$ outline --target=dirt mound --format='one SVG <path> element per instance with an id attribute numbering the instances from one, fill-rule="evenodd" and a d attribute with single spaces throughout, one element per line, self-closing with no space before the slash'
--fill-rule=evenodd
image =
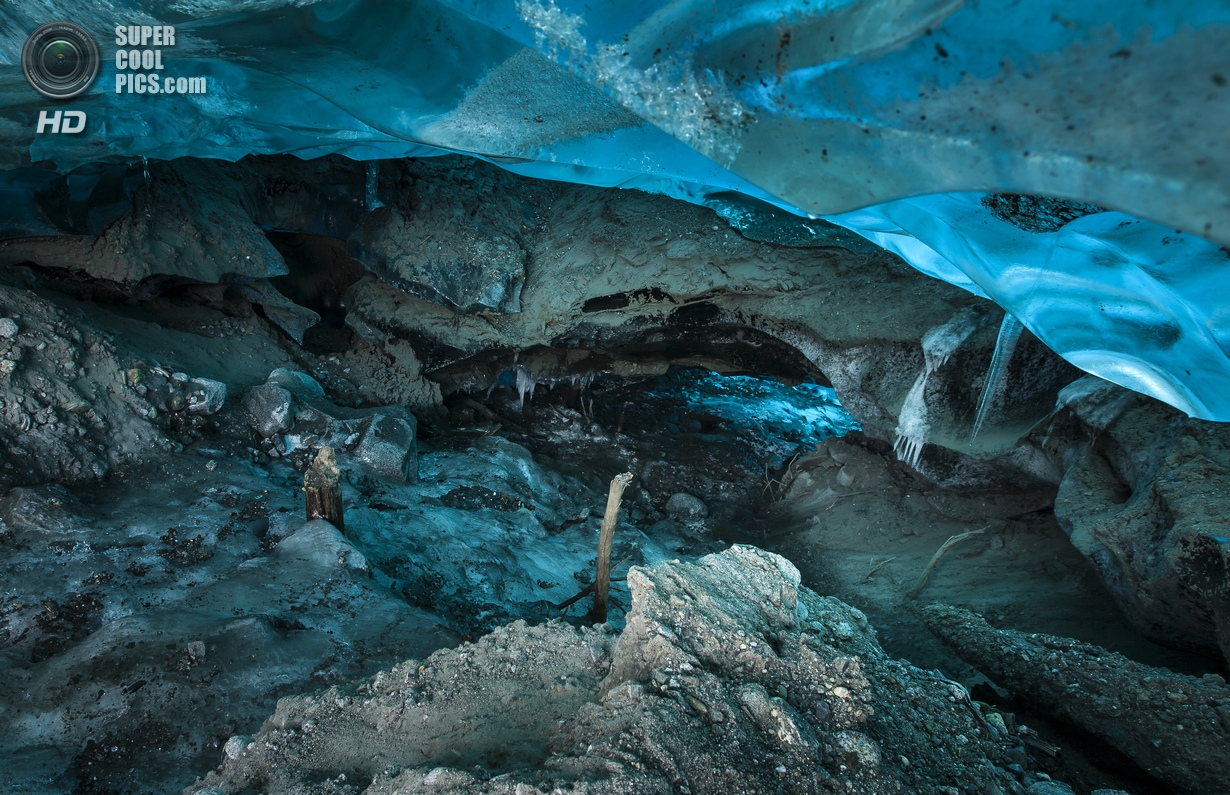
<path id="1" fill-rule="evenodd" d="M 346 792 L 542 793 L 563 790 L 592 793 L 804 793 L 838 791 L 869 793 L 1019 793 L 1048 779 L 1031 772 L 1011 715 L 981 711 L 960 685 L 885 656 L 863 614 L 841 602 L 800 587 L 798 571 L 783 557 L 738 545 L 690 564 L 674 561 L 631 570 L 633 605 L 624 631 L 615 639 L 605 625 L 578 630 L 556 623 L 534 627 L 513 623 L 471 644 L 436 652 L 422 663 L 411 660 L 357 684 L 284 699 L 256 738 L 231 738 L 222 767 L 187 792 L 339 793 Z"/>

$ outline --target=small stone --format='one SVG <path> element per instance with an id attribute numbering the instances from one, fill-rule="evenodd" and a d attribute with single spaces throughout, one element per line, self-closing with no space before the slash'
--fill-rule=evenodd
<path id="1" fill-rule="evenodd" d="M 699 714 L 706 715 L 709 713 L 708 707 L 698 699 L 690 695 L 685 695 L 684 698 L 688 705 Z"/>
<path id="2" fill-rule="evenodd" d="M 785 702 L 780 699 L 769 697 L 763 686 L 754 683 L 750 683 L 741 687 L 736 695 L 743 711 L 762 732 L 782 747 L 787 748 L 815 747 L 819 744 L 810 726 Z"/>
<path id="3" fill-rule="evenodd" d="M 228 739 L 224 747 L 224 752 L 227 758 L 232 760 L 236 759 L 243 754 L 252 741 L 250 737 L 241 735 L 235 735 Z"/>
<path id="4" fill-rule="evenodd" d="M 227 388 L 225 384 L 215 380 L 203 378 L 193 378 L 187 383 L 188 397 L 187 406 L 190 414 L 212 415 L 221 409 L 227 396 Z"/>
<path id="5" fill-rule="evenodd" d="M 202 641 L 198 640 L 188 644 L 187 651 L 190 657 L 195 660 L 204 660 L 206 653 L 206 644 Z"/>
<path id="6" fill-rule="evenodd" d="M 704 517 L 708 515 L 707 507 L 700 499 L 692 495 L 680 492 L 671 496 L 665 506 L 667 513 L 675 517 L 688 519 Z"/>
<path id="7" fill-rule="evenodd" d="M 18 333 L 19 329 L 16 322 L 9 317 L 0 318 L 0 338 L 12 338 Z"/>
<path id="8" fill-rule="evenodd" d="M 1028 787 L 1027 791 L 1028 795 L 1073 795 L 1073 790 L 1065 784 L 1050 780 L 1040 780 Z"/>
<path id="9" fill-rule="evenodd" d="M 293 397 L 291 392 L 282 386 L 270 382 L 252 387 L 243 395 L 243 406 L 249 415 L 258 434 L 265 438 L 290 431 L 294 426 L 295 422 L 293 414 Z"/>
<path id="10" fill-rule="evenodd" d="M 852 768 L 864 769 L 877 767 L 881 761 L 881 752 L 877 743 L 870 738 L 857 732 L 849 731 L 841 731 L 833 736 L 832 741 L 846 765 Z"/>

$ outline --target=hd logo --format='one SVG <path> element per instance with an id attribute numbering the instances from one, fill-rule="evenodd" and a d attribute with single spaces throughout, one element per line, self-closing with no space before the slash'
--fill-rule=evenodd
<path id="1" fill-rule="evenodd" d="M 21 61 L 24 74 L 31 86 L 42 95 L 51 99 L 64 100 L 77 97 L 88 89 L 98 74 L 100 62 L 99 49 L 96 42 L 84 28 L 72 22 L 57 21 L 41 25 L 27 39 L 23 47 Z M 83 111 L 64 110 L 48 111 L 44 110 L 39 113 L 36 129 L 36 134 L 51 133 L 76 134 L 85 130 L 86 115 Z"/>
<path id="2" fill-rule="evenodd" d="M 53 113 L 43 110 L 39 115 L 36 132 L 41 135 L 45 132 L 71 134 L 79 133 L 84 130 L 86 122 L 86 114 L 81 111 L 54 111 Z"/>

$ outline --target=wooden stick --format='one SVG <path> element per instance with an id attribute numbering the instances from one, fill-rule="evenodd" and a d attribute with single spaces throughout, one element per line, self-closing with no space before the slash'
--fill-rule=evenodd
<path id="1" fill-rule="evenodd" d="M 874 574 L 890 562 L 894 561 L 898 558 L 896 556 L 887 558 L 879 563 L 874 565 L 867 574 L 864 579 L 867 580 L 871 578 Z"/>
<path id="2" fill-rule="evenodd" d="M 601 526 L 594 589 L 593 615 L 595 623 L 605 623 L 607 614 L 610 577 L 610 558 L 615 528 L 618 518 L 623 492 L 633 479 L 631 472 L 618 475 L 611 481 L 604 518 Z"/>
<path id="3" fill-rule="evenodd" d="M 905 599 L 903 604 L 910 602 L 918 595 L 926 584 L 929 577 L 943 555 L 954 545 L 971 537 L 984 533 L 989 528 L 985 527 L 977 530 L 968 531 L 954 535 L 947 539 L 935 554 L 931 558 L 918 583 Z"/>
<path id="4" fill-rule="evenodd" d="M 340 531 L 345 532 L 339 472 L 332 447 L 327 446 L 321 448 L 305 475 L 303 489 L 305 496 L 306 516 L 308 520 L 323 519 L 331 523 Z"/>

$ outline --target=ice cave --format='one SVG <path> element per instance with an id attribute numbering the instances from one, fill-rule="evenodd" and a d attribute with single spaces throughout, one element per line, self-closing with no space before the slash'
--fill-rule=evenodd
<path id="1" fill-rule="evenodd" d="M 1222 795 L 1230 791 L 1230 1 L 1222 0 L 9 0 L 0 4 L 0 790 L 22 795 L 565 795 Z"/>

